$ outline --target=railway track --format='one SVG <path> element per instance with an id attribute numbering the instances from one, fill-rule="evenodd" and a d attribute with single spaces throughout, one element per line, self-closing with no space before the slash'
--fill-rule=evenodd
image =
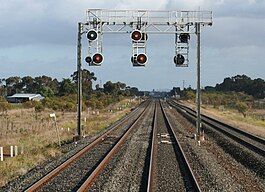
<path id="1" fill-rule="evenodd" d="M 150 106 L 151 101 L 148 101 L 142 104 L 127 116 L 120 121 L 103 134 L 99 136 L 92 142 L 84 148 L 63 163 L 52 171 L 26 189 L 27 192 L 36 191 L 86 191 L 89 186 L 99 173 L 108 161 L 115 153 L 139 120 L 145 113 Z"/>
<path id="2" fill-rule="evenodd" d="M 153 125 L 152 136 L 149 169 L 147 192 L 154 191 L 201 191 L 200 187 L 197 181 L 181 146 L 179 142 L 176 134 L 170 123 L 161 103 L 162 102 L 156 102 L 155 112 L 153 118 Z"/>
<path id="3" fill-rule="evenodd" d="M 252 134 L 239 129 L 231 126 L 225 123 L 224 123 L 212 118 L 205 115 L 201 115 L 202 119 L 203 126 L 207 126 L 214 129 L 218 131 L 239 143 L 240 144 L 246 147 L 252 151 L 264 157 L 265 155 L 265 139 L 259 137 Z M 174 101 L 168 101 L 168 102 L 171 106 L 175 108 L 182 114 L 191 121 L 194 122 L 196 121 L 196 111 L 188 107 Z"/>

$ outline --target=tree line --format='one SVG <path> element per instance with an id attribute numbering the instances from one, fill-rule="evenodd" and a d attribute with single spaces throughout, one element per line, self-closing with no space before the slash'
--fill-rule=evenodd
<path id="1" fill-rule="evenodd" d="M 4 97 L 12 95 L 16 93 L 38 93 L 46 97 L 60 96 L 64 96 L 77 93 L 77 81 L 78 79 L 77 72 L 74 72 L 70 78 L 63 78 L 60 82 L 58 79 L 46 76 L 45 75 L 36 77 L 27 76 L 23 77 L 16 76 L 0 79 L 0 96 Z M 114 83 L 109 81 L 103 85 L 102 89 L 98 83 L 95 87 L 96 87 L 95 92 L 103 92 L 107 94 L 111 94 L 128 96 L 141 94 L 137 88 L 128 86 L 124 83 L 118 82 Z M 83 94 L 86 99 L 89 95 L 93 93 L 92 85 L 93 81 L 98 80 L 94 73 L 84 69 L 82 71 L 82 88 Z"/>
<path id="2" fill-rule="evenodd" d="M 265 82 L 264 80 L 260 78 L 254 79 L 253 80 L 249 77 L 245 75 L 237 75 L 230 78 L 230 77 L 225 78 L 222 83 L 218 84 L 214 87 L 209 86 L 205 87 L 205 91 L 211 91 L 230 92 L 241 92 L 252 96 L 256 99 L 261 99 L 265 98 Z"/>
<path id="3" fill-rule="evenodd" d="M 41 110 L 46 107 L 51 108 L 55 110 L 61 110 L 72 111 L 76 110 L 76 106 L 77 84 L 78 76 L 76 71 L 68 78 L 63 78 L 60 82 L 58 79 L 50 77 L 43 75 L 44 76 L 33 77 L 29 76 L 21 77 L 16 76 L 0 79 L 0 93 L 1 103 L 3 103 L 5 97 L 12 95 L 16 93 L 37 93 L 42 95 L 46 98 L 40 103 L 35 102 L 31 102 L 23 103 L 24 107 L 36 107 L 37 105 L 37 109 Z M 139 96 L 143 94 L 138 88 L 128 86 L 124 83 L 120 82 L 115 82 L 107 81 L 101 88 L 98 83 L 93 90 L 93 82 L 97 80 L 97 78 L 94 73 L 84 69 L 82 71 L 82 88 L 84 103 L 84 107 L 89 106 L 95 108 L 102 108 L 114 102 L 119 101 L 125 97 L 134 96 Z M 6 103 L 2 105 L 6 105 Z"/>
<path id="4" fill-rule="evenodd" d="M 226 77 L 223 81 L 223 82 L 214 86 L 205 86 L 205 88 L 201 90 L 203 91 L 201 92 L 216 92 L 229 93 L 233 92 L 238 93 L 243 93 L 253 97 L 255 99 L 264 99 L 265 97 L 265 82 L 262 78 L 252 79 L 245 75 L 235 75 L 237 76 L 230 77 Z M 187 94 L 187 92 L 191 91 L 195 92 L 197 90 L 190 88 L 192 87 L 186 88 L 183 89 L 185 90 L 181 90 L 180 87 L 173 87 L 173 88 L 169 93 L 170 96 L 177 94 L 183 97 Z"/>
<path id="5" fill-rule="evenodd" d="M 253 80 L 249 77 L 245 75 L 237 75 L 230 78 L 230 77 L 225 78 L 222 83 L 218 84 L 214 86 L 207 86 L 202 90 L 202 94 L 201 101 L 202 99 L 202 104 L 211 105 L 215 108 L 222 106 L 228 108 L 232 108 L 237 110 L 245 116 L 248 109 L 256 107 L 254 101 L 257 99 L 265 99 L 265 82 L 262 78 L 253 79 Z M 182 99 L 190 100 L 195 102 L 196 98 L 196 90 L 190 87 L 183 90 L 180 89 L 180 87 L 173 87 L 169 94 L 171 96 L 178 94 Z"/>

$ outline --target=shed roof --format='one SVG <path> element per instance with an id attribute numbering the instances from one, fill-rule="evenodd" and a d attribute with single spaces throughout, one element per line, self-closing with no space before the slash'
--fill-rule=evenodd
<path id="1" fill-rule="evenodd" d="M 44 98 L 39 94 L 28 94 L 22 93 L 18 93 L 11 96 L 8 96 L 8 98 L 28 98 L 33 99 L 31 98 L 39 97 Z"/>

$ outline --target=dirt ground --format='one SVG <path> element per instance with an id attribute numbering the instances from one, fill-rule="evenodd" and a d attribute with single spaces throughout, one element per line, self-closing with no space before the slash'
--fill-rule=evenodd
<path id="1" fill-rule="evenodd" d="M 76 134 L 76 112 L 65 112 L 55 111 L 45 109 L 45 112 L 37 113 L 32 109 L 17 109 L 8 111 L 6 114 L 0 114 L 0 147 L 4 147 L 4 152 L 6 155 L 10 154 L 10 145 L 18 145 L 19 153 L 23 152 L 24 153 L 12 158 L 8 157 L 4 157 L 4 161 L 0 163 L 0 186 L 3 186 L 7 181 L 25 173 L 33 167 L 47 159 L 54 157 L 61 154 L 58 144 L 58 138 L 56 130 L 56 125 L 54 119 L 50 117 L 50 114 L 55 113 L 57 121 L 57 125 L 61 142 L 72 141 L 73 136 Z M 130 111 L 134 107 L 138 104 L 138 101 L 127 99 L 101 110 L 89 110 L 82 112 L 82 117 L 83 133 L 86 135 L 91 135 L 95 134 L 120 118 Z"/>
<path id="2" fill-rule="evenodd" d="M 209 106 L 203 105 L 202 108 L 202 113 L 209 116 L 226 123 L 230 125 L 238 128 L 251 133 L 258 136 L 265 138 L 265 120 L 259 119 L 256 118 L 257 115 L 265 117 L 265 110 L 250 110 L 247 112 L 247 116 L 245 119 L 242 114 L 239 113 L 235 110 L 220 108 L 213 108 L 213 106 Z M 195 109 L 195 103 L 181 101 L 185 104 Z"/>

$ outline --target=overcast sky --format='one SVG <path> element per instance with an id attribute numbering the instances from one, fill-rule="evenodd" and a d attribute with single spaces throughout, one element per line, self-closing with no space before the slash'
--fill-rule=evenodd
<path id="1" fill-rule="evenodd" d="M 253 78 L 265 78 L 264 56 L 265 52 L 265 0 L 146 0 L 142 1 L 122 0 L 0 0 L 0 78 L 30 75 L 34 76 L 43 75 L 55 77 L 59 79 L 70 76 L 76 68 L 76 56 L 77 22 L 85 20 L 85 10 L 91 8 L 123 9 L 190 10 L 212 10 L 214 14 L 214 22 L 212 27 L 205 27 L 202 31 L 202 86 L 215 85 L 226 77 L 241 74 L 245 74 Z M 175 86 L 181 86 L 185 79 L 185 85 L 194 87 L 196 81 L 195 48 L 191 46 L 190 63 L 189 68 L 176 68 L 173 63 L 174 45 L 174 36 L 167 35 L 163 36 L 153 35 L 149 36 L 147 49 L 149 61 L 145 68 L 133 68 L 130 62 L 131 50 L 131 43 L 128 35 L 116 36 L 107 34 L 104 38 L 104 52 L 105 60 L 101 67 L 90 67 L 83 62 L 84 68 L 94 72 L 100 81 L 104 82 L 108 80 L 124 82 L 129 85 L 138 87 L 143 90 L 162 89 L 171 88 Z M 191 40 L 193 45 L 195 42 L 195 35 Z M 87 51 L 85 46 L 83 52 Z"/>

